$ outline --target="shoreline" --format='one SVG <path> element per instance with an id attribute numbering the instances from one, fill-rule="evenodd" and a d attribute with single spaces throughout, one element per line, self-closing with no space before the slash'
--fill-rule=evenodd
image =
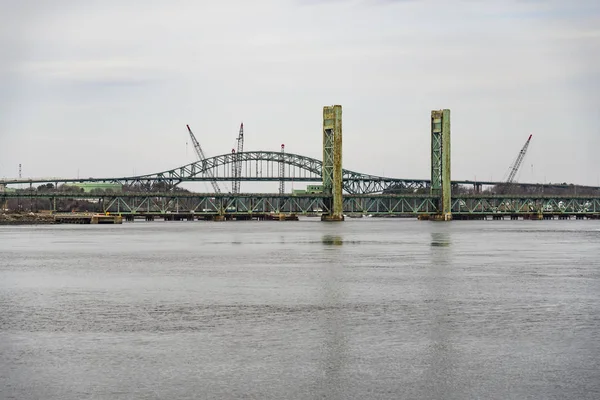
<path id="1" fill-rule="evenodd" d="M 56 224 L 54 217 L 55 216 L 51 214 L 33 213 L 11 213 L 9 214 L 0 214 L 0 225 L 45 225 Z"/>

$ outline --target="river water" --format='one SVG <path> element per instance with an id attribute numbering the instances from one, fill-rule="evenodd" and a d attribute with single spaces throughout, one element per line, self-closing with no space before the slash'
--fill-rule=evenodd
<path id="1" fill-rule="evenodd" d="M 323 223 L 311 218 L 293 222 L 137 222 L 114 226 L 0 226 L 0 399 L 582 399 L 600 399 L 600 221 L 461 221 L 438 223 L 391 219 L 350 219 L 343 223 Z"/>

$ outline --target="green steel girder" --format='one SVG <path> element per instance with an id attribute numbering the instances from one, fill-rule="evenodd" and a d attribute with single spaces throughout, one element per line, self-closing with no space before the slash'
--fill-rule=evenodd
<path id="1" fill-rule="evenodd" d="M 343 220 L 343 194 L 344 190 L 343 179 L 344 172 L 342 168 L 342 109 L 341 105 L 323 106 L 323 153 L 322 174 L 323 192 L 331 197 L 325 203 L 331 202 L 331 212 L 327 214 L 327 220 Z"/>
<path id="2" fill-rule="evenodd" d="M 600 213 L 600 199 L 596 197 L 555 197 L 533 196 L 528 197 L 520 196 L 490 196 L 486 197 L 474 196 L 462 196 L 453 199 L 452 206 L 452 214 L 501 214 L 505 215 L 538 213 L 547 214 L 596 214 Z"/>
<path id="3" fill-rule="evenodd" d="M 343 187 L 345 192 L 351 194 L 366 194 L 381 193 L 386 191 L 413 192 L 419 189 L 424 189 L 428 187 L 429 181 L 419 180 L 400 180 L 358 173 L 352 172 L 354 171 L 343 170 Z"/>
<path id="4" fill-rule="evenodd" d="M 431 194 L 440 197 L 442 190 L 442 138 L 441 127 L 439 132 L 432 131 L 431 140 Z"/>
<path id="5" fill-rule="evenodd" d="M 430 193 L 438 198 L 440 211 L 440 216 L 445 220 L 451 219 L 451 181 L 450 126 L 450 110 L 449 109 L 431 111 L 431 184 Z"/>
<path id="6" fill-rule="evenodd" d="M 353 196 L 352 195 L 344 197 L 344 213 L 356 213 L 376 215 L 408 215 L 431 214 L 436 213 L 437 209 L 435 203 L 435 198 L 428 196 L 420 196 L 418 197 L 399 195 Z"/>
<path id="7" fill-rule="evenodd" d="M 216 198 L 209 195 L 185 196 L 170 197 L 168 194 L 163 197 L 139 197 L 139 207 L 131 206 L 135 201 L 136 197 L 126 197 L 116 196 L 104 203 L 103 212 L 115 212 L 125 214 L 166 214 L 171 213 L 176 214 L 181 213 L 186 214 L 190 213 L 199 214 L 229 214 L 240 215 L 256 213 L 276 213 L 281 212 L 312 213 L 323 209 L 323 198 L 298 198 L 289 196 L 267 195 L 240 195 L 229 197 Z"/>
<path id="8" fill-rule="evenodd" d="M 331 194 L 333 189 L 333 180 L 334 158 L 334 136 L 331 130 L 325 130 L 323 137 L 323 153 L 322 176 L 323 188 L 325 193 Z"/>
<path id="9" fill-rule="evenodd" d="M 70 193 L 9 192 L 0 194 L 0 203 L 10 199 L 61 199 L 92 200 L 102 205 L 101 211 L 117 212 L 124 214 L 150 214 L 183 213 L 212 214 L 218 213 L 235 214 L 282 212 L 291 212 L 302 214 L 329 212 L 325 201 L 326 195 L 320 194 L 287 195 L 269 194 L 225 194 L 177 193 L 127 193 L 116 195 L 93 195 L 82 193 Z M 536 213 L 549 214 L 575 214 L 600 215 L 600 197 L 516 196 L 473 196 L 454 197 L 452 204 L 452 213 L 459 215 L 523 215 Z M 437 197 L 428 195 L 354 195 L 344 195 L 343 204 L 344 213 L 357 213 L 377 215 L 407 215 L 434 214 L 438 212 Z"/>

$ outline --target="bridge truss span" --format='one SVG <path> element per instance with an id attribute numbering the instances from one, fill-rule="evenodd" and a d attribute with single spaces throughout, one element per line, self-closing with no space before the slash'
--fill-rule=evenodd
<path id="1" fill-rule="evenodd" d="M 264 182 L 273 181 L 322 182 L 322 161 L 310 157 L 289 153 L 266 151 L 250 151 L 239 153 L 227 153 L 195 162 L 173 169 L 151 174 L 111 178 L 59 179 L 40 179 L 12 180 L 1 182 L 5 184 L 78 183 L 96 182 L 120 184 L 124 186 L 138 185 L 147 191 L 156 188 L 173 187 L 185 182 L 220 181 L 231 181 L 238 179 L 245 181 L 260 181 Z M 376 176 L 343 169 L 342 174 L 344 191 L 349 194 L 368 194 L 382 192 L 389 188 L 400 189 L 414 189 L 425 188 L 428 184 L 428 180 L 408 180 Z M 236 162 L 241 167 L 238 176 L 234 169 Z M 283 163 L 283 177 L 280 171 Z"/>
<path id="2" fill-rule="evenodd" d="M 322 161 L 309 157 L 291 153 L 264 151 L 251 151 L 237 154 L 224 154 L 207 159 L 203 162 L 195 162 L 175 169 L 153 174 L 118 179 L 119 183 L 127 184 L 131 182 L 149 182 L 166 181 L 176 185 L 182 182 L 207 180 L 208 170 L 217 180 L 234 180 L 234 172 L 232 167 L 238 161 L 241 165 L 241 170 L 239 178 L 246 181 L 281 181 L 322 182 Z M 389 178 L 366 174 L 344 169 L 342 172 L 343 186 L 344 191 L 349 194 L 361 194 L 380 193 L 390 188 L 401 189 L 419 189 L 427 187 L 428 180 L 413 180 Z M 283 174 L 281 174 L 281 164 L 283 164 Z"/>
<path id="3" fill-rule="evenodd" d="M 453 214 L 466 214 L 473 215 L 477 214 L 518 215 L 533 213 L 560 214 L 585 214 L 587 213 L 596 214 L 600 213 L 600 198 L 596 197 L 559 197 L 537 196 L 461 196 L 459 197 L 454 197 L 452 203 L 452 210 Z"/>
<path id="4" fill-rule="evenodd" d="M 29 199 L 32 207 L 39 200 L 46 199 L 55 204 L 65 199 L 70 205 L 74 202 L 86 202 L 95 204 L 98 212 L 105 212 L 127 214 L 218 214 L 247 215 L 261 213 L 276 213 L 317 214 L 329 212 L 325 195 L 321 194 L 284 195 L 265 193 L 241 194 L 224 194 L 171 192 L 165 193 L 130 193 L 94 195 L 87 193 L 47 192 L 10 192 L 0 193 L 0 203 L 13 199 Z M 513 196 L 482 196 L 473 195 L 455 197 L 452 202 L 452 214 L 459 216 L 524 216 L 532 215 L 569 216 L 591 216 L 600 217 L 600 197 Z M 429 195 L 354 194 L 343 196 L 343 212 L 349 214 L 392 216 L 415 216 L 436 214 L 438 210 L 437 197 Z"/>
<path id="5" fill-rule="evenodd" d="M 194 162 L 175 169 L 159 172 L 159 173 L 115 179 L 121 183 L 126 184 L 137 181 L 143 182 L 164 181 L 172 182 L 176 184 L 183 182 L 196 181 L 204 181 L 209 170 L 213 172 L 215 179 L 222 180 L 232 180 L 237 177 L 233 168 L 237 162 L 241 164 L 240 180 L 279 180 L 279 165 L 282 160 L 287 167 L 286 175 L 300 179 L 310 179 L 316 181 L 321 180 L 321 162 L 315 159 L 288 153 L 282 155 L 280 152 L 260 151 L 225 154 L 209 158 L 202 162 Z"/>
<path id="6" fill-rule="evenodd" d="M 234 167 L 239 160 L 241 167 L 239 179 L 243 181 L 279 182 L 283 180 L 301 182 L 322 182 L 322 162 L 314 158 L 295 154 L 267 151 L 250 151 L 237 154 L 228 153 L 184 165 L 180 167 L 151 174 L 109 178 L 78 178 L 68 179 L 60 178 L 16 179 L 0 181 L 0 185 L 27 185 L 51 183 L 56 185 L 78 183 L 116 183 L 127 187 L 138 185 L 142 191 L 159 191 L 187 182 L 232 181 L 237 177 L 234 172 Z M 401 179 L 378 176 L 342 169 L 343 190 L 347 194 L 401 193 L 406 194 L 421 192 L 429 188 L 430 179 Z M 463 185 L 473 187 L 503 185 L 498 182 L 451 181 L 453 185 Z M 522 189 L 528 187 L 567 188 L 568 185 L 519 184 Z M 279 168 L 282 162 L 284 170 L 283 177 Z M 589 187 L 596 190 L 600 196 L 600 188 Z"/>

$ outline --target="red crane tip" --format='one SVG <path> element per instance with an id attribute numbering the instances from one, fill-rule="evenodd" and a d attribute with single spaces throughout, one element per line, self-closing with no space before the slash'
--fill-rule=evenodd
<path id="1" fill-rule="evenodd" d="M 530 134 L 529 139 L 533 138 L 532 137 L 532 134 Z"/>

